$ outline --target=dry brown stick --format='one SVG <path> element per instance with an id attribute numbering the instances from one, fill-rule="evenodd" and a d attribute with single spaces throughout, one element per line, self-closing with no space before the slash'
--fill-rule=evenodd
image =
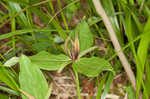
<path id="1" fill-rule="evenodd" d="M 118 52 L 118 56 L 124 68 L 131 83 L 134 89 L 136 90 L 136 82 L 134 74 L 129 63 L 127 59 L 122 51 L 120 51 L 121 49 L 121 47 L 117 38 L 115 34 L 115 32 L 109 19 L 101 4 L 99 0 L 93 0 L 93 2 L 97 12 L 101 17 L 103 21 L 108 32 L 109 32 L 110 38 L 112 42 L 116 52 Z"/>

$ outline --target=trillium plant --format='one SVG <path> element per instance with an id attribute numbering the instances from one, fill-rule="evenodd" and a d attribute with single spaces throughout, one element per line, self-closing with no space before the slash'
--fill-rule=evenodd
<path id="1" fill-rule="evenodd" d="M 67 39 L 64 45 L 64 48 L 67 56 L 69 56 L 72 61 L 74 61 L 78 59 L 78 57 L 80 50 L 80 45 L 78 37 L 78 32 L 75 37 L 75 38 L 74 42 L 69 36 Z M 69 54 L 68 48 L 68 44 L 70 40 L 71 41 L 71 45 L 70 52 Z"/>
<path id="2" fill-rule="evenodd" d="M 73 30 L 65 41 L 64 46 L 64 50 L 65 54 L 54 55 L 48 52 L 44 51 L 42 51 L 35 55 L 27 57 L 28 56 L 22 55 L 19 57 L 14 57 L 9 60 L 4 64 L 6 67 L 10 67 L 14 65 L 15 65 L 18 61 L 20 65 L 19 82 L 20 87 L 16 87 L 15 89 L 18 90 L 18 88 L 29 94 L 37 99 L 43 99 L 44 96 L 46 98 L 44 99 L 48 99 L 49 94 L 49 90 L 48 85 L 45 78 L 40 69 L 44 70 L 53 71 L 57 71 L 60 73 L 66 66 L 71 65 L 75 74 L 76 78 L 78 95 L 79 99 L 80 99 L 80 90 L 79 86 L 78 73 L 80 73 L 86 76 L 91 77 L 95 77 L 99 75 L 102 71 L 113 71 L 111 64 L 106 60 L 102 58 L 93 56 L 89 58 L 85 57 L 86 54 L 95 49 L 99 47 L 96 46 L 92 47 L 93 43 L 93 37 L 88 25 L 85 21 L 84 21 L 77 25 L 77 26 L 75 30 Z M 22 95 L 23 99 L 27 99 L 27 95 Z M 40 85 L 39 87 L 39 83 L 40 81 Z"/>

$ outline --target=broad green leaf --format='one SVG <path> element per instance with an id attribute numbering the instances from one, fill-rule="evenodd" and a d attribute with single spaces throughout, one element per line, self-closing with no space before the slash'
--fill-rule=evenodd
<path id="1" fill-rule="evenodd" d="M 43 96 L 44 98 L 47 94 L 48 90 L 48 85 L 44 76 L 37 65 L 33 64 L 27 56 L 23 55 L 22 55 L 20 59 L 20 66 L 19 81 L 21 89 L 22 90 L 26 92 L 31 95 L 37 99 L 43 99 Z M 22 95 L 22 98 L 25 99 L 29 99 L 26 96 Z"/>
<path id="2" fill-rule="evenodd" d="M 101 73 L 103 71 L 113 71 L 113 69 L 111 65 L 110 66 L 109 62 L 103 59 L 95 57 L 90 57 L 92 58 L 81 58 L 75 62 L 74 61 L 73 65 L 76 70 L 77 71 L 89 77 L 94 77 L 99 75 L 99 73 Z"/>
<path id="3" fill-rule="evenodd" d="M 89 48 L 93 45 L 93 36 L 88 25 L 84 20 L 83 22 L 82 22 L 78 25 L 77 26 L 76 31 L 75 29 L 76 32 L 75 33 L 78 33 L 80 44 L 80 52 L 81 52 Z M 74 35 L 75 38 L 75 34 Z"/>
<path id="4" fill-rule="evenodd" d="M 12 58 L 5 62 L 4 66 L 9 67 L 13 66 L 19 62 L 19 57 L 12 57 Z"/>
<path id="5" fill-rule="evenodd" d="M 46 70 L 57 70 L 61 67 L 64 67 L 62 66 L 63 64 L 66 65 L 66 62 L 70 63 L 70 61 L 69 57 L 66 56 L 62 54 L 58 55 L 53 55 L 47 52 L 43 51 L 41 52 L 39 52 L 39 53 L 35 55 L 30 57 L 30 58 L 32 62 L 32 63 L 36 64 L 39 68 Z"/>
<path id="6" fill-rule="evenodd" d="M 49 88 L 47 93 L 44 99 L 49 99 L 49 98 L 51 95 L 53 87 L 53 86 L 52 82 L 49 86 Z"/>
<path id="7" fill-rule="evenodd" d="M 1 66 L 0 69 L 0 80 L 6 84 L 11 88 L 15 90 L 17 90 L 19 87 L 15 80 L 14 79 L 8 72 L 8 70 Z"/>

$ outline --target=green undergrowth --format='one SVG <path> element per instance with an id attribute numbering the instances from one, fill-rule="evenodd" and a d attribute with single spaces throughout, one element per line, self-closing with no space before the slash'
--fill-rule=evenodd
<path id="1" fill-rule="evenodd" d="M 106 99 L 108 93 L 114 94 L 115 92 L 111 87 L 114 83 L 113 81 L 120 75 L 124 75 L 128 78 L 125 73 L 121 63 L 117 56 L 118 52 L 115 51 L 113 47 L 108 33 L 100 16 L 99 17 L 91 0 L 42 0 L 1 0 L 0 3 L 0 71 L 0 99 L 18 99 L 18 97 L 25 99 L 47 99 L 53 97 L 52 90 L 53 92 L 53 81 L 50 75 L 54 72 L 60 74 L 71 70 L 73 71 L 72 75 L 76 84 L 77 97 L 74 99 L 82 99 L 81 94 L 84 89 L 82 83 L 86 79 L 93 83 L 95 88 L 97 88 L 97 92 L 94 92 L 95 96 L 87 96 L 91 99 Z M 150 1 L 148 0 L 124 0 L 100 0 L 111 22 L 123 51 L 131 65 L 136 78 L 136 91 L 133 90 L 131 83 L 128 80 L 121 84 L 124 93 L 123 95 L 118 87 L 115 89 L 120 91 L 119 97 L 124 97 L 127 93 L 129 99 L 139 99 L 140 92 L 143 99 L 149 99 L 150 90 L 149 86 L 150 82 L 149 54 L 150 32 Z M 90 91 L 93 92 L 94 88 Z"/>

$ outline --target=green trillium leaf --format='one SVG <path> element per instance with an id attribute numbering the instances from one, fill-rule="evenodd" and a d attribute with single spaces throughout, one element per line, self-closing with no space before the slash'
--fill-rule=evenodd
<path id="1" fill-rule="evenodd" d="M 46 70 L 57 70 L 61 67 L 64 67 L 61 65 L 67 65 L 66 62 L 69 64 L 70 62 L 70 58 L 67 56 L 63 54 L 58 55 L 54 55 L 49 53 L 45 51 L 41 51 L 43 52 L 40 52 L 37 54 L 33 56 L 30 56 L 31 62 L 35 64 L 40 68 Z"/>
<path id="2" fill-rule="evenodd" d="M 44 98 L 47 94 L 48 90 L 48 85 L 44 76 L 40 70 L 39 67 L 32 63 L 30 59 L 27 56 L 23 55 L 22 55 L 20 59 L 20 67 L 19 80 L 21 91 L 22 89 L 25 93 L 26 92 L 32 96 L 36 98 L 34 99 L 43 99 L 43 96 Z M 22 93 L 22 98 L 25 99 L 29 99 L 24 95 Z"/>
<path id="3" fill-rule="evenodd" d="M 112 64 L 108 64 L 110 63 L 104 59 L 99 58 L 95 57 L 90 57 L 92 58 L 81 58 L 75 62 L 74 61 L 73 66 L 77 72 L 81 72 L 80 73 L 85 75 L 89 77 L 94 77 L 98 76 L 98 74 L 104 71 L 113 71 L 113 69 L 111 65 Z"/>

